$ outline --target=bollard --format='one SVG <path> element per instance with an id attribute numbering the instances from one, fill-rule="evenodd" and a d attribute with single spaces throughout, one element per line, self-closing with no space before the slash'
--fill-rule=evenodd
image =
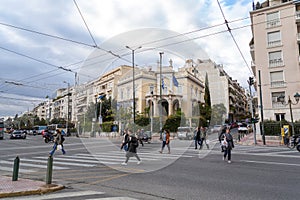
<path id="1" fill-rule="evenodd" d="M 47 167 L 46 182 L 46 184 L 51 184 L 52 182 L 52 177 L 53 161 L 53 157 L 51 156 L 48 157 Z"/>
<path id="2" fill-rule="evenodd" d="M 17 156 L 14 161 L 13 172 L 12 182 L 13 181 L 17 181 L 18 180 L 19 166 L 20 160 L 18 156 Z"/>

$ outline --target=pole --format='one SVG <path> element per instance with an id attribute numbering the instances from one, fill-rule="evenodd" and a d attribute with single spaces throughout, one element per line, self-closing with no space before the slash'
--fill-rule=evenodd
<path id="1" fill-rule="evenodd" d="M 52 183 L 52 179 L 53 163 L 53 157 L 51 156 L 48 157 L 47 167 L 46 182 L 46 184 L 50 184 Z"/>
<path id="2" fill-rule="evenodd" d="M 260 96 L 260 100 L 261 116 L 261 131 L 263 143 L 263 145 L 266 145 L 265 137 L 264 126 L 264 120 L 263 111 L 262 96 L 261 81 L 261 75 L 260 70 L 258 70 L 259 78 L 259 84 Z"/>
<path id="3" fill-rule="evenodd" d="M 136 50 L 132 50 L 132 60 L 133 74 L 133 122 L 135 125 L 135 109 L 136 111 L 135 102 L 135 73 L 134 58 L 134 51 Z"/>
<path id="4" fill-rule="evenodd" d="M 70 118 L 69 117 L 69 113 L 70 115 L 69 110 L 69 99 L 70 95 L 69 92 L 70 94 L 69 87 L 70 89 L 70 85 L 68 82 L 67 96 L 68 94 L 67 99 L 67 113 L 66 128 L 66 133 L 68 137 L 69 135 L 68 123 Z"/>
<path id="5" fill-rule="evenodd" d="M 20 160 L 18 156 L 17 156 L 14 161 L 13 172 L 12 182 L 13 181 L 17 181 L 18 180 L 19 166 Z"/>
<path id="6" fill-rule="evenodd" d="M 289 106 L 291 119 L 292 131 L 292 136 L 294 136 L 295 135 L 294 124 L 293 116 L 291 104 L 292 104 L 290 97 L 289 95 L 288 100 L 288 102 Z"/>
<path id="7" fill-rule="evenodd" d="M 135 49 L 133 49 L 128 46 L 125 47 L 129 49 L 130 49 L 132 53 L 132 59 L 133 75 L 133 122 L 135 126 L 135 112 L 136 108 L 135 101 L 135 67 L 134 56 L 135 50 L 142 48 L 142 46 L 140 46 Z M 134 131 L 134 125 L 133 127 L 133 133 Z"/>
<path id="8" fill-rule="evenodd" d="M 254 117 L 253 106 L 252 97 L 251 84 L 249 81 L 249 85 L 250 97 L 250 102 L 251 116 L 252 120 Z M 254 137 L 254 144 L 256 145 L 257 144 L 256 137 L 256 131 L 254 127 L 255 127 L 255 124 L 252 124 L 252 126 Z"/>
<path id="9" fill-rule="evenodd" d="M 163 56 L 164 52 L 159 52 L 160 58 L 160 114 L 159 112 L 160 116 L 160 137 L 162 137 L 162 54 Z"/>

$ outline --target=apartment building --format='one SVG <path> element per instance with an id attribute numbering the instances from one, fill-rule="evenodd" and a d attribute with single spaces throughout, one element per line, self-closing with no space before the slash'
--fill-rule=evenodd
<path id="1" fill-rule="evenodd" d="M 253 37 L 249 44 L 252 58 L 252 68 L 256 81 L 255 88 L 259 91 L 258 83 L 260 78 L 261 84 L 262 97 L 258 96 L 258 102 L 262 100 L 264 119 L 267 119 L 279 121 L 283 119 L 291 121 L 289 106 L 287 104 L 289 97 L 295 103 L 294 95 L 298 92 L 300 92 L 300 67 L 299 62 L 300 24 L 300 1 L 274 0 L 270 0 L 262 3 L 263 4 L 258 3 L 253 8 L 254 10 L 250 12 L 252 27 L 252 33 Z M 300 119 L 300 104 L 292 105 L 294 120 Z M 286 104 L 279 101 L 278 97 L 284 97 Z"/>
<path id="2" fill-rule="evenodd" d="M 223 117 L 222 121 L 228 120 L 228 122 L 232 122 L 239 121 L 245 118 L 249 112 L 248 102 L 245 89 L 236 81 L 238 80 L 233 80 L 225 71 L 222 65 L 218 65 L 209 59 L 207 60 L 199 60 L 199 59 L 195 61 L 189 60 L 186 65 L 193 66 L 195 72 L 202 76 L 208 75 L 209 88 L 210 92 L 211 100 L 211 105 L 217 105 L 223 104 L 226 109 L 226 113 Z"/>

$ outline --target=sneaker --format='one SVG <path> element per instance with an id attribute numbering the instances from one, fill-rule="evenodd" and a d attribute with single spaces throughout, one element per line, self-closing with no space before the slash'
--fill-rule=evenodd
<path id="1" fill-rule="evenodd" d="M 231 163 L 230 159 L 229 161 L 228 159 L 228 163 Z"/>
<path id="2" fill-rule="evenodd" d="M 159 151 L 159 153 L 162 153 L 162 151 Z"/>
<path id="3" fill-rule="evenodd" d="M 128 163 L 124 162 L 120 164 L 126 166 L 127 164 Z"/>
<path id="4" fill-rule="evenodd" d="M 137 165 L 141 164 L 141 161 L 139 161 L 138 160 Z"/>

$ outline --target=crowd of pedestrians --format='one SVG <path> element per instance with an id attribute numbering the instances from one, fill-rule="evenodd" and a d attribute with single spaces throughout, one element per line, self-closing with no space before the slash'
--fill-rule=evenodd
<path id="1" fill-rule="evenodd" d="M 128 161 L 129 161 L 130 157 L 136 157 L 137 161 L 137 165 L 141 163 L 141 160 L 137 153 L 137 149 L 140 143 L 143 147 L 144 145 L 141 139 L 142 130 L 137 130 L 136 135 L 130 130 L 125 130 L 123 136 L 122 143 L 120 149 L 126 151 L 125 156 L 126 158 L 122 165 L 127 165 Z M 219 135 L 219 140 L 221 148 L 222 155 L 222 159 L 228 161 L 228 163 L 231 163 L 231 152 L 234 147 L 233 137 L 230 132 L 230 127 L 224 127 Z M 205 144 L 207 149 L 209 149 L 209 145 L 207 129 L 202 126 L 195 128 L 194 135 L 195 149 L 198 149 L 199 144 L 199 150 L 201 150 Z M 158 152 L 162 154 L 167 145 L 168 153 L 169 154 L 171 153 L 170 142 L 170 131 L 166 129 L 162 131 L 161 140 L 162 142 L 160 151 Z"/>

